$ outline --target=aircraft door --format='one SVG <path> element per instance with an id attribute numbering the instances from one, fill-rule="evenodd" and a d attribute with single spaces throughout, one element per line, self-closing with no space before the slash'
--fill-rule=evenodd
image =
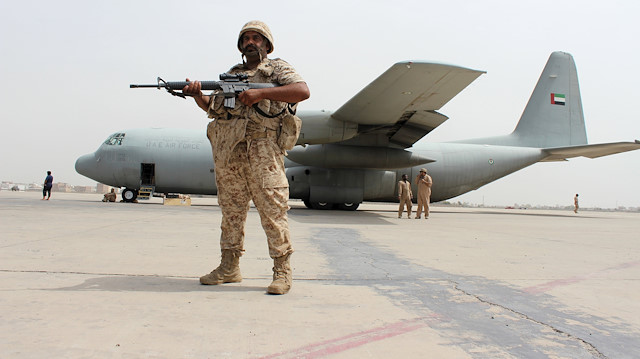
<path id="1" fill-rule="evenodd" d="M 141 185 L 155 186 L 155 163 L 141 163 L 141 175 L 140 179 L 141 181 Z"/>

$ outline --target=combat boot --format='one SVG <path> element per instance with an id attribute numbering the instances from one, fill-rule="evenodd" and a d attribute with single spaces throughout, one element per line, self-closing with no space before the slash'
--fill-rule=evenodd
<path id="1" fill-rule="evenodd" d="M 292 285 L 292 269 L 290 263 L 290 257 L 291 253 L 274 259 L 273 276 L 273 281 L 266 290 L 270 294 L 286 294 L 290 289 Z"/>
<path id="2" fill-rule="evenodd" d="M 241 282 L 242 278 L 239 266 L 239 261 L 240 253 L 233 250 L 224 249 L 226 250 L 222 250 L 222 256 L 220 265 L 207 275 L 200 277 L 200 283 L 204 285 L 215 285 L 223 283 L 230 283 Z"/>

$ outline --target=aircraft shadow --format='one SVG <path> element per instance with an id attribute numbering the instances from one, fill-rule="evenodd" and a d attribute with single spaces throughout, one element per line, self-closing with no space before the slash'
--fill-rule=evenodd
<path id="1" fill-rule="evenodd" d="M 389 225 L 393 225 L 388 216 L 384 216 L 380 211 L 361 211 L 363 210 L 353 211 L 323 210 L 314 210 L 301 207 L 297 208 L 292 206 L 288 213 L 289 219 L 301 223 L 324 224 L 374 224 L 379 225 L 384 224 Z"/>

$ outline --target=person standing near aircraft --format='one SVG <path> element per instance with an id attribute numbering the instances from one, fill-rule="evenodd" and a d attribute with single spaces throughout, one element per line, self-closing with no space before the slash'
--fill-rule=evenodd
<path id="1" fill-rule="evenodd" d="M 44 181 L 43 186 L 43 196 L 42 200 L 45 200 L 45 196 L 47 201 L 48 200 L 49 200 L 51 196 L 51 191 L 53 183 L 53 176 L 51 175 L 51 171 L 47 171 L 47 175 Z"/>
<path id="2" fill-rule="evenodd" d="M 416 181 L 418 189 L 416 219 L 420 219 L 423 209 L 425 215 L 425 219 L 428 219 L 429 215 L 429 206 L 431 191 L 432 183 L 432 179 L 427 173 L 426 168 L 421 168 L 419 174 L 416 178 Z"/>
<path id="3" fill-rule="evenodd" d="M 574 198 L 574 213 L 578 213 L 579 205 L 579 199 L 578 201 L 579 194 L 576 194 Z"/>
<path id="4" fill-rule="evenodd" d="M 277 145 L 278 130 L 287 111 L 295 109 L 295 104 L 310 97 L 310 92 L 303 79 L 290 64 L 280 59 L 268 59 L 267 55 L 274 50 L 273 37 L 267 25 L 259 21 L 249 21 L 240 31 L 237 46 L 242 54 L 243 62 L 231 68 L 229 74 L 247 74 L 249 82 L 278 84 L 278 87 L 247 90 L 239 94 L 234 108 L 225 108 L 223 96 L 203 95 L 200 81 L 193 81 L 183 89 L 184 93 L 194 97 L 196 103 L 212 120 L 207 127 L 207 135 L 213 148 L 218 194 L 218 202 L 222 212 L 221 235 L 221 264 L 210 273 L 200 278 L 200 284 L 212 285 L 242 281 L 238 260 L 244 251 L 244 228 L 250 203 L 252 199 L 261 217 L 262 226 L 266 234 L 270 256 L 274 260 L 273 281 L 266 290 L 271 294 L 285 294 L 290 290 L 292 283 L 292 271 L 289 258 L 293 250 L 290 239 L 287 214 L 289 191 L 284 165 L 284 150 Z"/>
<path id="5" fill-rule="evenodd" d="M 398 182 L 398 197 L 400 202 L 398 212 L 398 218 L 402 218 L 403 210 L 405 206 L 408 214 L 408 218 L 412 217 L 411 216 L 412 204 L 412 199 L 413 197 L 411 189 L 411 184 L 408 180 L 408 176 L 405 174 L 402 175 L 402 180 Z"/>

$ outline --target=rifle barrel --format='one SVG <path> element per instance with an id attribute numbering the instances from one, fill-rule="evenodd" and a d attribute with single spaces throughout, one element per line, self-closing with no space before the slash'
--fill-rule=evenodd
<path id="1" fill-rule="evenodd" d="M 172 90 L 181 90 L 191 82 L 184 81 L 179 81 L 175 82 L 160 82 L 156 84 L 130 84 L 130 88 L 166 88 Z M 227 83 L 220 81 L 201 81 L 202 90 L 208 91 L 221 89 L 221 83 Z M 247 83 L 239 82 L 236 84 L 240 85 L 247 84 L 249 88 L 259 89 L 260 88 L 270 88 L 278 86 L 278 85 L 270 83 Z"/>
<path id="2" fill-rule="evenodd" d="M 178 81 L 174 82 L 160 82 L 156 84 L 130 84 L 130 88 L 166 88 L 174 90 L 181 90 L 191 82 L 184 81 Z M 202 90 L 213 90 L 220 89 L 220 81 L 201 81 Z"/>
<path id="3" fill-rule="evenodd" d="M 161 84 L 130 84 L 130 88 L 159 88 L 164 87 L 164 84 L 160 85 Z"/>

